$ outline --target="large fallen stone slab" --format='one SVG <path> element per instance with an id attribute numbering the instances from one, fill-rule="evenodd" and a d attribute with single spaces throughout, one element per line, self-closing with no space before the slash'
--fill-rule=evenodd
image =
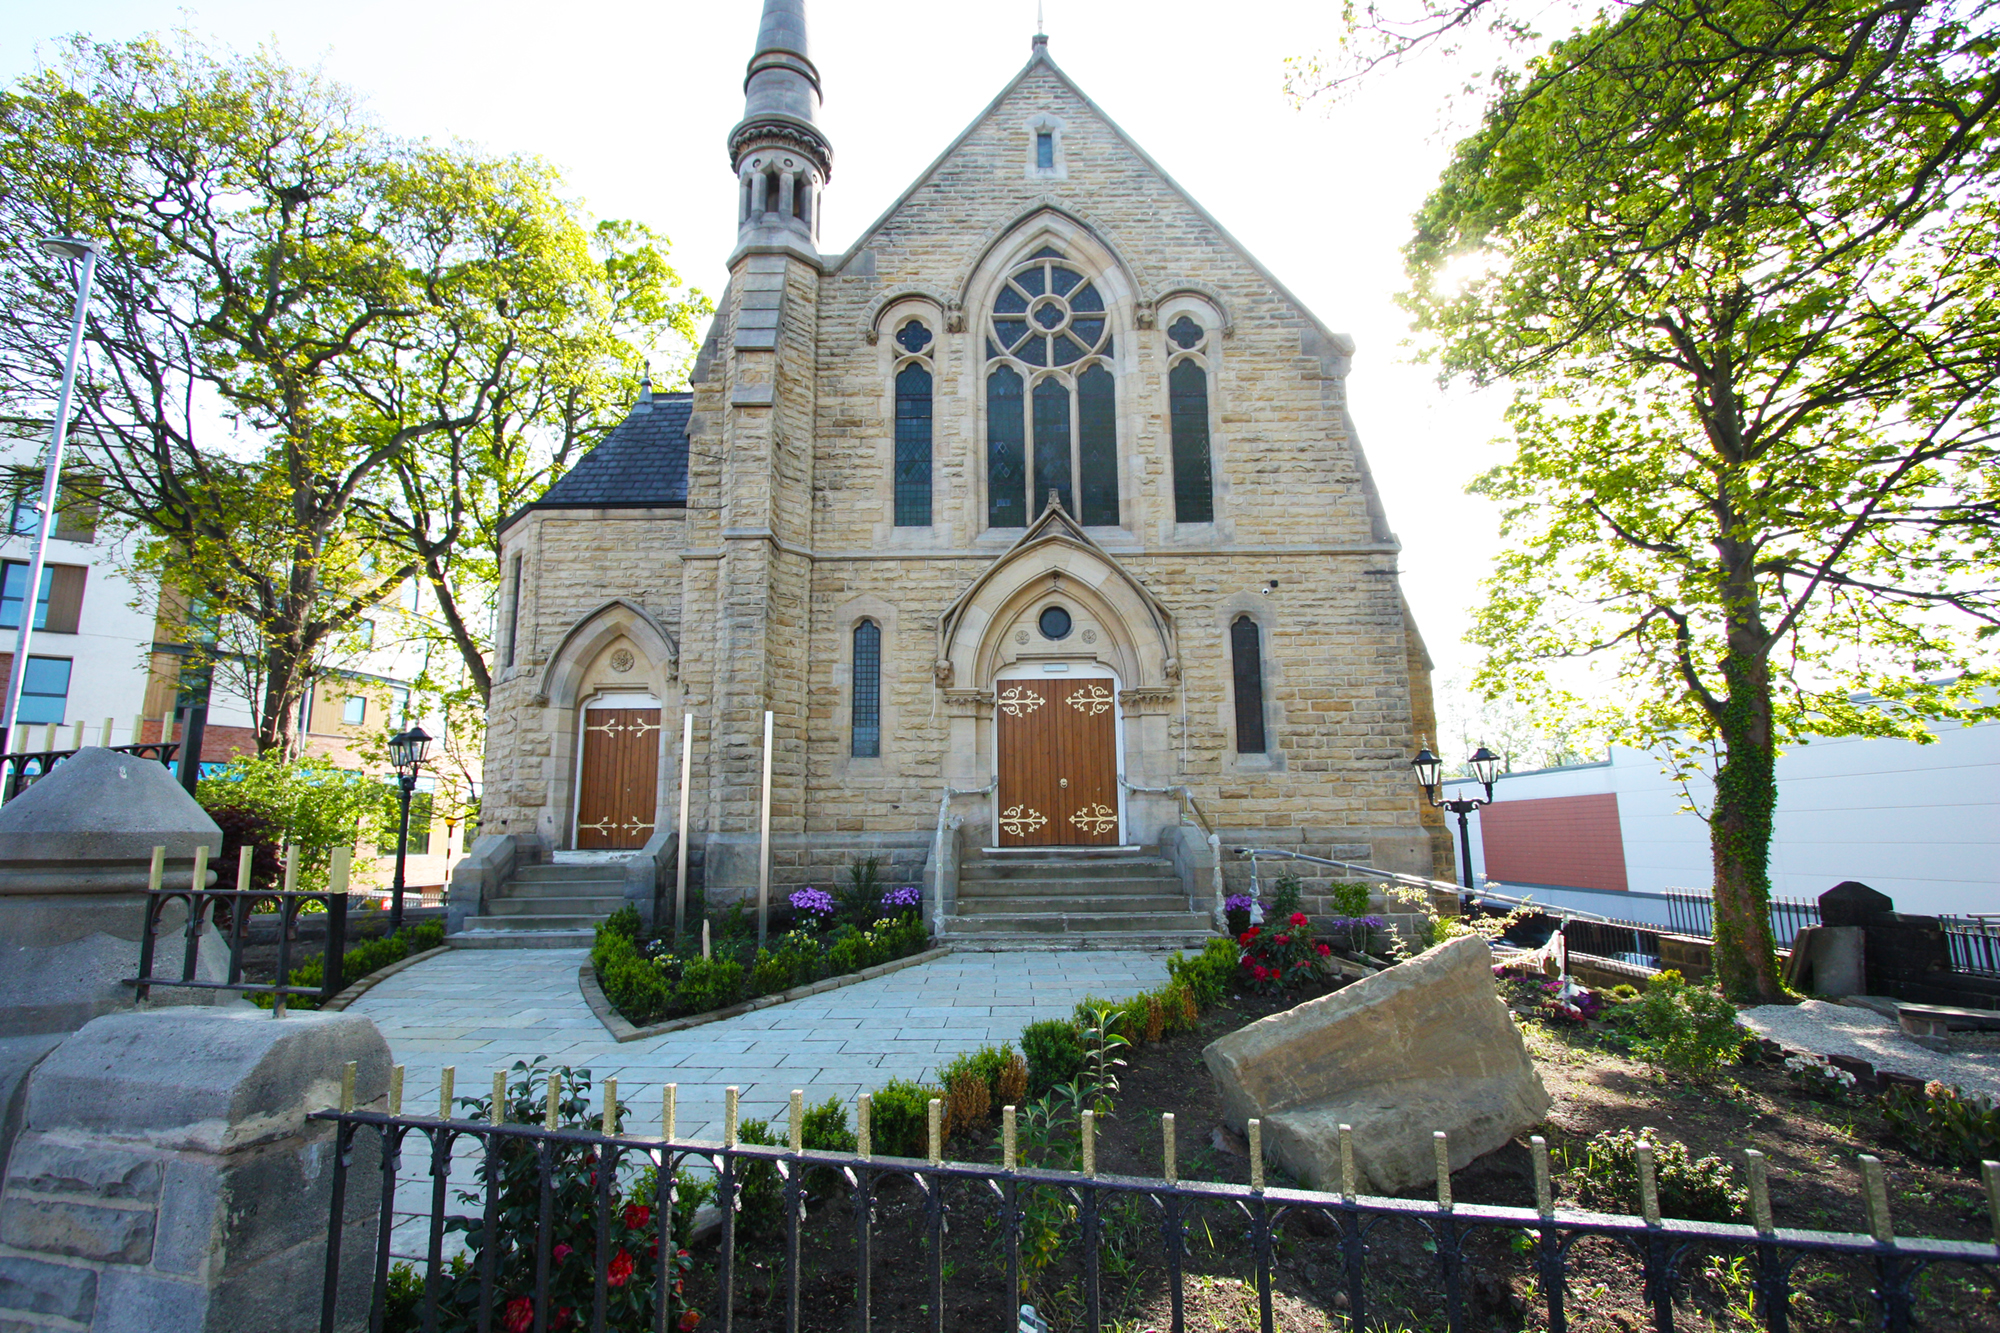
<path id="1" fill-rule="evenodd" d="M 1224 1100 L 1226 1120 L 1240 1132 L 1251 1117 L 1261 1119 L 1265 1150 L 1278 1164 L 1316 1189 L 1337 1190 L 1341 1183 L 1339 1125 L 1350 1125 L 1360 1191 L 1393 1194 L 1435 1181 L 1434 1131 L 1449 1134 L 1449 1166 L 1455 1171 L 1535 1125 L 1546 1115 L 1551 1102 L 1494 982 L 1490 949 L 1481 937 L 1461 937 L 1332 994 L 1260 1020 L 1209 1044 L 1203 1056 Z"/>

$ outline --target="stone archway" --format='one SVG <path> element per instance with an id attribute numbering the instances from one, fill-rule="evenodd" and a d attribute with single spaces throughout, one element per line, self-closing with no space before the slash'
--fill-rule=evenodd
<path id="1" fill-rule="evenodd" d="M 676 771 L 668 752 L 677 730 L 666 722 L 679 716 L 678 642 L 647 610 L 626 599 L 611 599 L 584 615 L 566 632 L 545 666 L 535 702 L 541 707 L 547 759 L 542 772 L 548 791 L 539 831 L 556 848 L 578 847 L 579 824 L 587 794 L 602 800 L 607 780 L 622 788 L 636 780 L 645 790 L 626 793 L 613 802 L 629 837 L 588 839 L 598 846 L 621 847 L 632 841 L 631 829 L 658 827 L 654 813 L 670 804 Z M 621 744 L 606 745 L 608 733 L 588 744 L 592 722 L 601 728 L 615 719 L 621 728 Z M 614 700 L 644 700 L 651 708 L 605 710 Z M 592 762 L 617 768 L 616 774 L 587 771 Z M 594 809 L 587 823 L 603 822 Z"/>
<path id="2" fill-rule="evenodd" d="M 1175 620 L 1168 608 L 1052 501 L 1012 548 L 981 573 L 941 617 L 935 675 L 952 719 L 947 781 L 960 789 L 1012 782 L 1018 790 L 998 793 L 991 814 L 996 831 L 1010 806 L 1022 804 L 1022 782 L 1109 784 L 1090 800 L 1118 808 L 1123 838 L 1149 838 L 1158 822 L 1178 819 L 1178 809 L 1125 801 L 1124 784 L 1152 786 L 1172 775 L 1168 723 L 1177 699 L 1179 665 Z M 1115 737 L 1106 775 L 1093 757 L 1096 742 L 1078 739 L 1107 719 L 1105 710 L 1064 719 L 1076 725 L 1045 736 L 1023 709 L 1035 705 L 1064 709 L 1087 679 L 1089 702 L 1112 705 L 1102 734 Z M 1047 772 L 1022 762 L 1021 744 L 1050 747 Z M 1100 828 L 1093 837 L 1060 830 L 1062 846 L 1106 841 Z M 1042 815 L 1050 819 L 1065 799 L 1057 794 Z"/>

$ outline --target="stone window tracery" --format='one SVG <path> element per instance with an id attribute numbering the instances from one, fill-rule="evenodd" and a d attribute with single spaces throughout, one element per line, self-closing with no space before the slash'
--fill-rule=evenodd
<path id="1" fill-rule="evenodd" d="M 988 524 L 995 528 L 1023 527 L 1052 489 L 1068 512 L 1085 525 L 1115 526 L 1120 522 L 1115 386 L 1109 359 L 1113 350 L 1107 306 L 1097 284 L 1053 247 L 1043 246 L 1008 276 L 993 300 L 987 336 Z"/>

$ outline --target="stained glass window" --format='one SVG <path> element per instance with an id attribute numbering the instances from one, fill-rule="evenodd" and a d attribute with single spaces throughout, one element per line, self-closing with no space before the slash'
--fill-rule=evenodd
<path id="1" fill-rule="evenodd" d="M 1114 381 L 1110 372 L 1101 365 L 1092 365 L 1077 377 L 1081 509 L 1078 518 L 1085 525 L 1116 526 L 1120 520 Z"/>
<path id="2" fill-rule="evenodd" d="M 1042 131 L 1037 133 L 1036 142 L 1037 168 L 1050 171 L 1054 166 L 1053 135 L 1052 131 Z"/>
<path id="3" fill-rule="evenodd" d="M 988 374 L 987 403 L 989 445 L 988 474 L 989 527 L 1026 527 L 1023 380 L 1018 372 L 1003 364 Z"/>
<path id="4" fill-rule="evenodd" d="M 1112 373 L 1102 359 L 1111 353 L 1111 339 L 1104 301 L 1094 282 L 1052 247 L 1043 246 L 1008 277 L 994 298 L 986 353 L 997 364 L 989 378 L 989 523 L 993 526 L 1021 526 L 1042 507 L 1052 489 L 1066 510 L 1086 524 L 1115 525 L 1119 520 L 1115 397 Z M 1022 419 L 1027 374 L 1046 369 L 1064 372 L 1040 377 L 1032 388 L 1031 424 Z M 1002 383 L 1001 369 L 1016 376 Z"/>
<path id="5" fill-rule="evenodd" d="M 1034 485 L 1030 506 L 1038 513 L 1050 490 L 1055 490 L 1064 511 L 1076 514 L 1072 487 L 1071 462 L 1070 399 L 1068 387 L 1057 379 L 1047 378 L 1037 384 L 1033 392 L 1034 426 Z"/>
<path id="6" fill-rule="evenodd" d="M 851 754 L 855 757 L 879 757 L 881 726 L 881 638 L 879 626 L 874 621 L 864 620 L 855 625 L 853 636 L 852 735 Z"/>
<path id="7" fill-rule="evenodd" d="M 912 354 L 921 354 L 933 339 L 931 333 L 921 321 L 913 319 L 905 323 L 896 335 L 895 340 L 906 351 Z"/>
<path id="8" fill-rule="evenodd" d="M 1259 627 L 1249 615 L 1239 616 L 1230 629 L 1235 693 L 1236 749 L 1239 754 L 1262 754 L 1267 752 Z"/>
<path id="9" fill-rule="evenodd" d="M 1213 522 L 1213 505 L 1207 376 L 1205 368 L 1194 360 L 1183 360 L 1169 374 L 1169 390 L 1176 521 L 1184 524 Z"/>
<path id="10" fill-rule="evenodd" d="M 1185 350 L 1194 348 L 1204 338 L 1204 329 L 1184 313 L 1168 328 L 1168 336 L 1176 345 Z"/>
<path id="11" fill-rule="evenodd" d="M 911 363 L 896 376 L 895 495 L 895 522 L 897 526 L 929 526 L 932 521 L 933 413 L 933 385 L 931 373 L 920 364 Z"/>

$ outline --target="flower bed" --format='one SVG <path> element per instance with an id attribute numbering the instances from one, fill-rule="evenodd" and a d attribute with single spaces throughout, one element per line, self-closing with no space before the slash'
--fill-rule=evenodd
<path id="1" fill-rule="evenodd" d="M 790 898 L 792 927 L 758 947 L 752 920 L 740 904 L 720 918 L 713 945 L 704 958 L 699 936 L 693 933 L 676 942 L 670 935 L 646 937 L 635 910 L 624 908 L 599 926 L 591 958 L 606 999 L 626 1021 L 638 1026 L 709 1011 L 919 953 L 929 946 L 929 935 L 918 910 L 920 896 L 914 887 L 840 896 L 813 887 L 800 890 Z"/>

